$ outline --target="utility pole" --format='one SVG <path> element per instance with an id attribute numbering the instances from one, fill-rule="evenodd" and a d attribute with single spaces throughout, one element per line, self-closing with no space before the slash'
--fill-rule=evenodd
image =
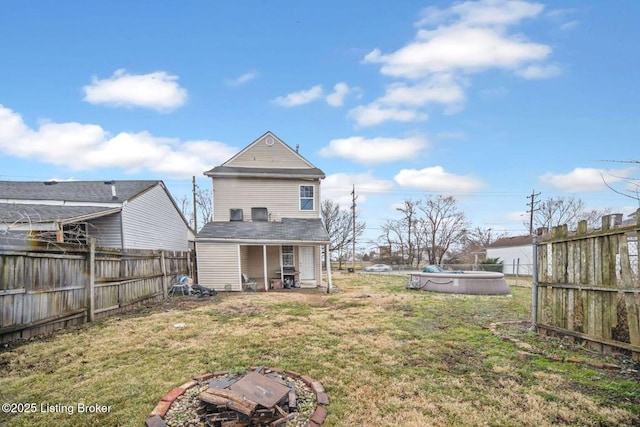
<path id="1" fill-rule="evenodd" d="M 352 267 L 355 272 L 355 258 L 356 238 L 356 200 L 357 198 L 355 194 L 355 185 L 353 185 L 352 194 L 351 192 L 352 198 Z"/>
<path id="2" fill-rule="evenodd" d="M 192 177 L 193 208 L 193 216 L 194 230 L 197 234 L 197 213 L 196 192 L 196 183 L 195 176 Z"/>
<path id="3" fill-rule="evenodd" d="M 533 189 L 531 195 L 526 197 L 531 201 L 527 204 L 530 208 L 527 212 L 531 213 L 530 214 L 530 222 L 529 229 L 530 235 L 533 235 L 533 220 L 534 212 L 539 209 L 534 208 L 537 203 L 536 197 L 540 195 L 540 192 L 536 193 L 535 192 Z"/>

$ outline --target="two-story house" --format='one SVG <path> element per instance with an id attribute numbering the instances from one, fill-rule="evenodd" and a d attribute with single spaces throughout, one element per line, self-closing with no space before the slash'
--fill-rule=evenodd
<path id="1" fill-rule="evenodd" d="M 321 220 L 320 207 L 320 183 L 325 176 L 323 172 L 272 133 L 267 132 L 220 166 L 203 173 L 213 179 L 213 220 L 205 225 L 195 238 L 198 264 L 198 280 L 200 284 L 218 290 L 240 291 L 246 289 L 244 283 L 248 277 L 256 282 L 258 290 L 285 287 L 313 288 L 322 285 L 322 250 L 327 250 L 330 240 Z M 327 284 L 331 286 L 330 264 L 327 256 Z"/>

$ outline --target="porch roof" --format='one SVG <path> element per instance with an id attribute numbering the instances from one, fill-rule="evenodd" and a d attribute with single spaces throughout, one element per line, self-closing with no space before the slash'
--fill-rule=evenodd
<path id="1" fill-rule="evenodd" d="M 85 221 L 112 214 L 121 211 L 121 207 L 72 206 L 66 205 L 28 204 L 0 203 L 0 221 L 6 224 L 60 223 L 64 224 Z"/>
<path id="2" fill-rule="evenodd" d="M 196 237 L 196 241 L 216 241 L 220 242 L 231 241 L 243 243 L 280 244 L 310 243 L 315 244 L 328 244 L 330 240 L 329 236 L 320 219 L 283 218 L 281 222 L 236 221 L 224 222 L 209 222 L 202 228 Z"/>

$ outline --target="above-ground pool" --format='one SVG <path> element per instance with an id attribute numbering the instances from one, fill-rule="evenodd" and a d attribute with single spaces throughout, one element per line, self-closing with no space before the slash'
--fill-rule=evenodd
<path id="1" fill-rule="evenodd" d="M 430 272 L 412 273 L 407 284 L 407 289 L 412 289 L 436 292 L 447 293 L 481 295 L 505 295 L 510 294 L 510 289 L 505 280 L 504 273 L 480 271 L 464 271 L 450 272 L 444 271 L 442 272 Z"/>

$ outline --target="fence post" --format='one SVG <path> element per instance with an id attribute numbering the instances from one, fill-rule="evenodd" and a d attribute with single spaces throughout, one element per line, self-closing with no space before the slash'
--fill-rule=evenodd
<path id="1" fill-rule="evenodd" d="M 538 250 L 537 246 L 538 240 L 538 236 L 534 234 L 532 243 L 533 247 L 533 253 L 532 286 L 532 317 L 530 331 L 537 332 L 537 323 L 538 301 L 538 277 L 537 256 Z"/>
<path id="2" fill-rule="evenodd" d="M 168 295 L 167 294 L 167 277 L 165 253 L 163 249 L 162 251 L 161 249 L 160 254 L 161 269 L 162 275 L 162 281 L 163 299 L 167 299 Z"/>
<path id="3" fill-rule="evenodd" d="M 86 298 L 87 310 L 87 318 L 88 322 L 94 321 L 95 313 L 95 238 L 89 238 L 89 245 L 88 276 L 87 293 Z"/>

